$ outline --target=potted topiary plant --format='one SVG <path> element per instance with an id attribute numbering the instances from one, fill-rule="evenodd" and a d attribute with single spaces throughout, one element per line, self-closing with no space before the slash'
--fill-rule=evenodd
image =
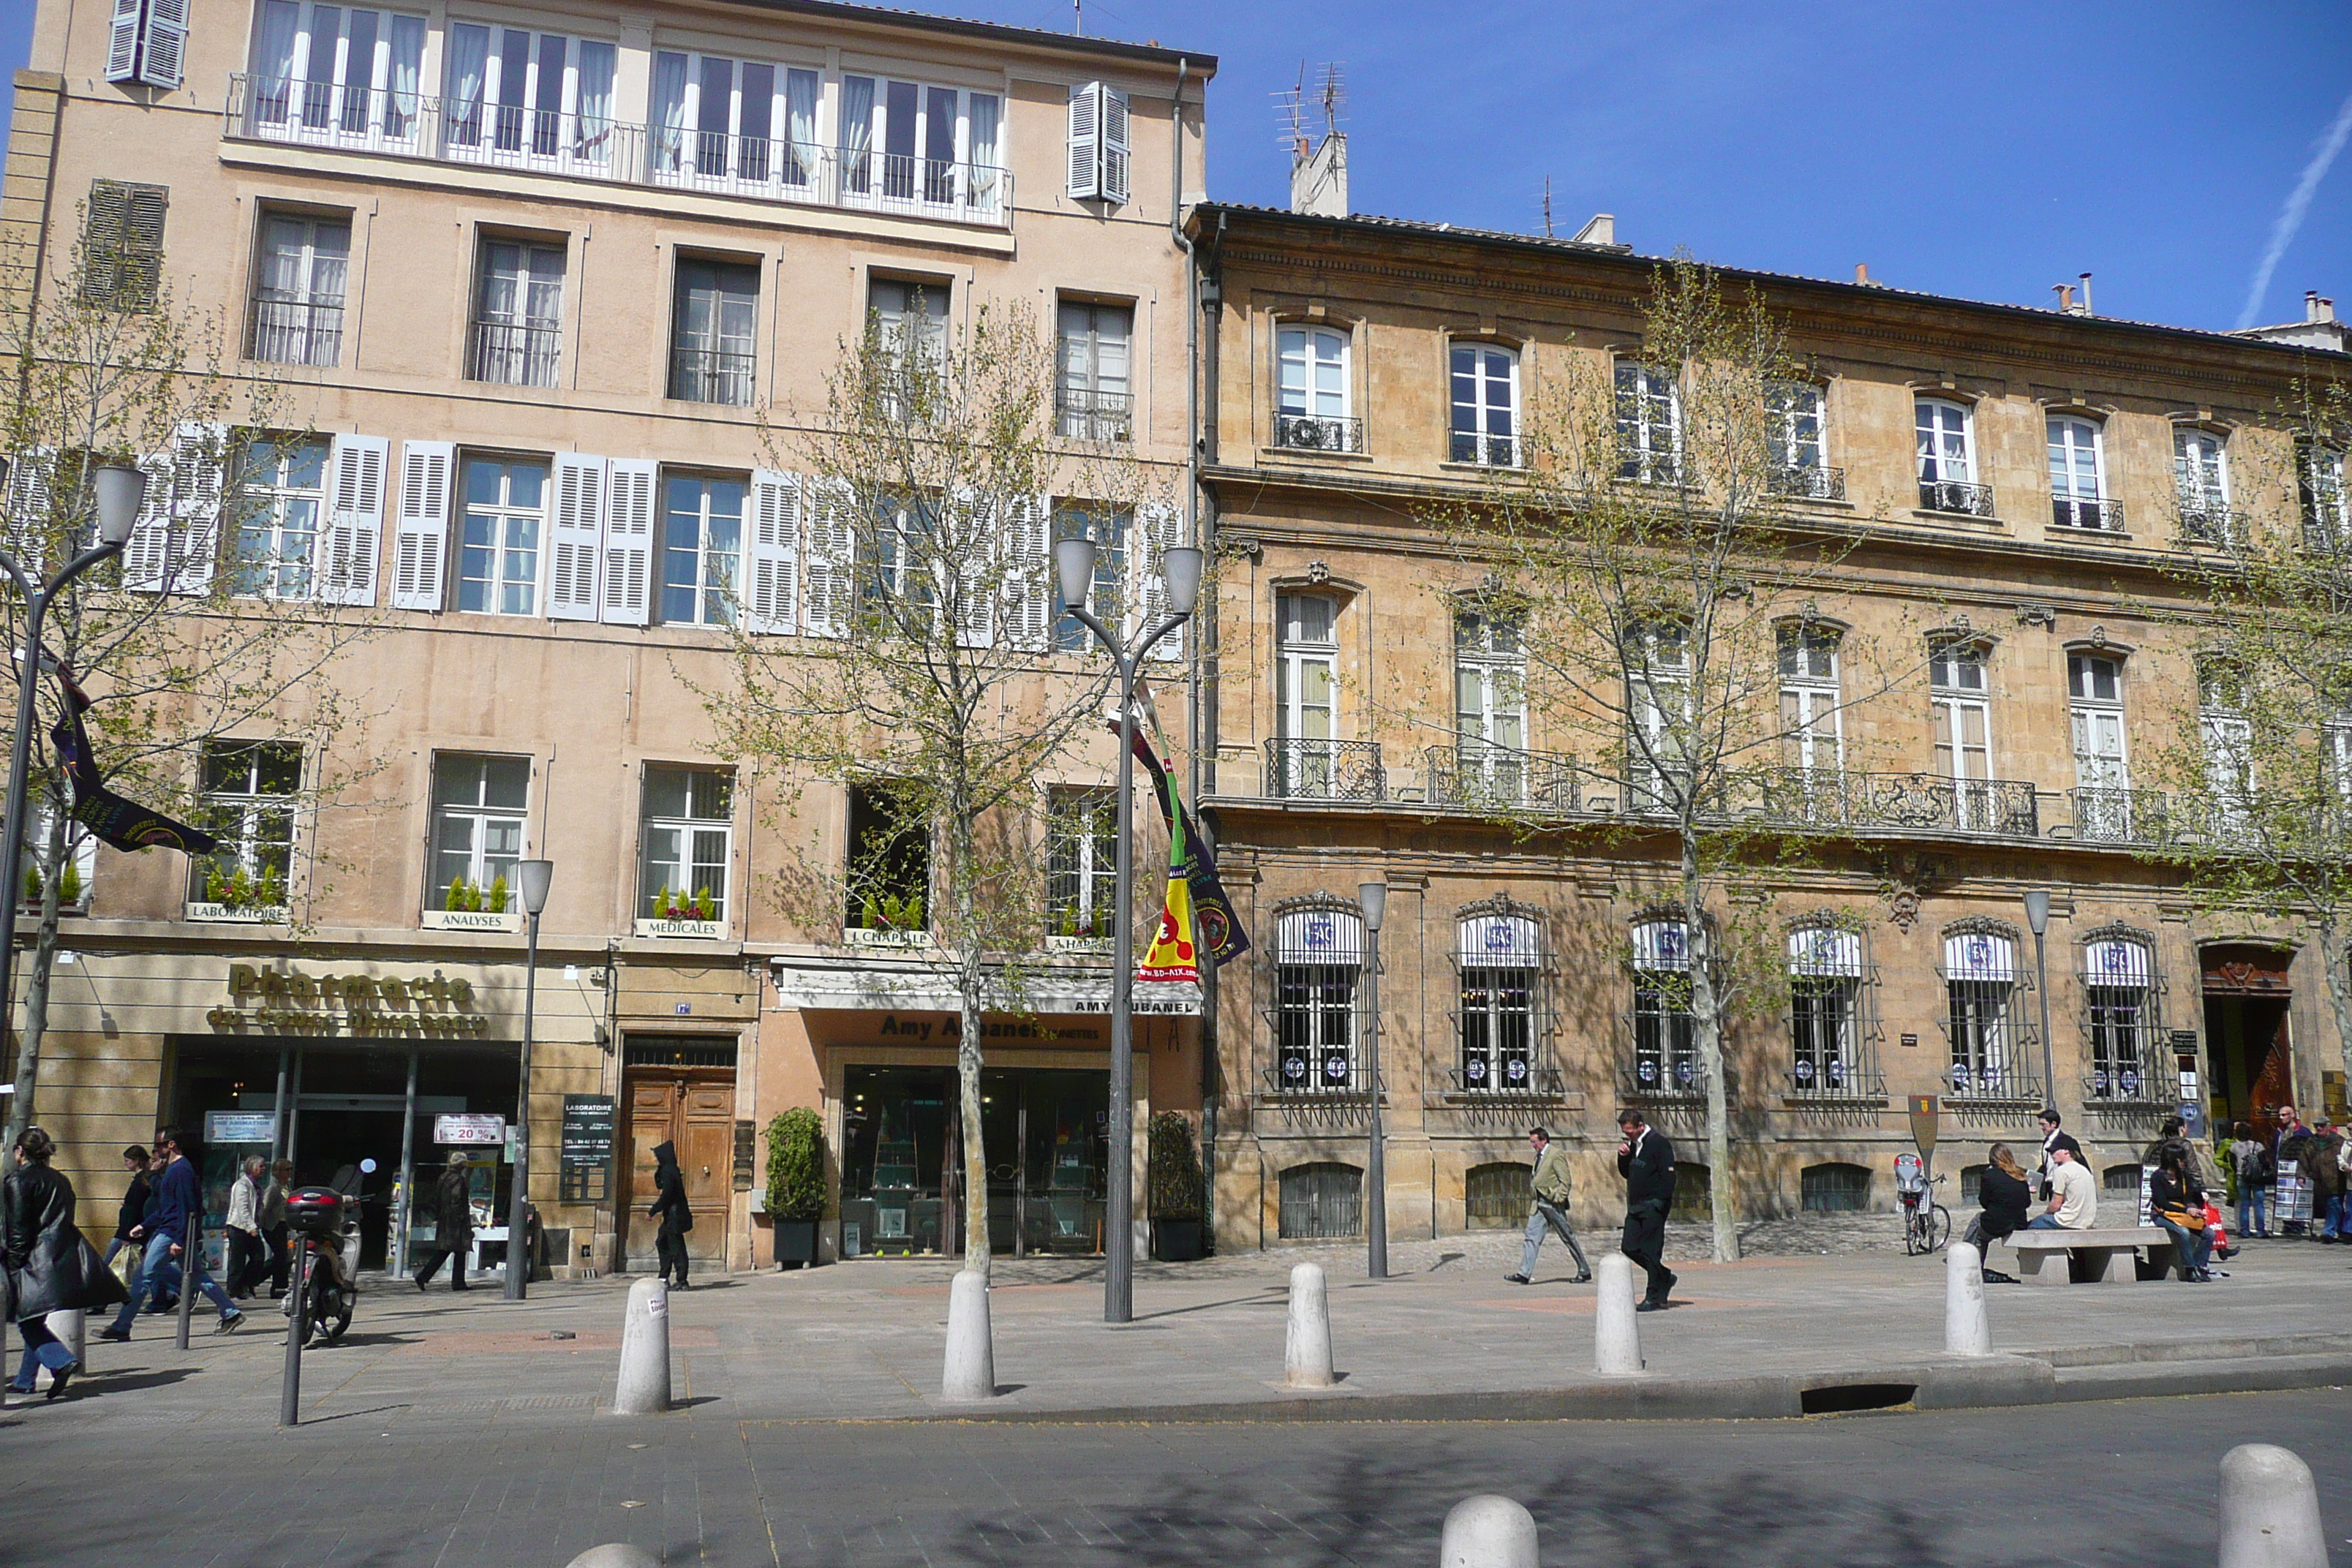
<path id="1" fill-rule="evenodd" d="M 1192 1121 L 1179 1112 L 1164 1111 L 1152 1115 L 1148 1126 L 1148 1176 L 1153 1257 L 1162 1261 L 1181 1262 L 1196 1260 L 1202 1256 L 1202 1179 Z"/>
<path id="2" fill-rule="evenodd" d="M 803 1107 L 783 1111 L 772 1118 L 766 1130 L 768 1155 L 765 1203 L 774 1231 L 775 1258 L 780 1268 L 788 1264 L 812 1266 L 817 1261 L 816 1235 L 825 1199 L 822 1123 L 817 1110 Z"/>

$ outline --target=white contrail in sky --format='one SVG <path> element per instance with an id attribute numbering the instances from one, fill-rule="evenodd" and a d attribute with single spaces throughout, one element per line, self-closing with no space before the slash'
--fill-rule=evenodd
<path id="1" fill-rule="evenodd" d="M 2352 98 L 2348 98 L 2322 138 L 2280 214 L 2264 253 L 2256 270 L 2237 326 L 2242 330 L 2254 326 L 2275 268 L 2296 234 L 2318 185 L 2352 133 Z"/>

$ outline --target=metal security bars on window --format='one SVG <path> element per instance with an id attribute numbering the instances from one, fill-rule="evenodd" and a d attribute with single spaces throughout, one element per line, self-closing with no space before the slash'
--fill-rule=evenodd
<path id="1" fill-rule="evenodd" d="M 2114 926 L 2091 934 L 2083 946 L 2084 1026 L 2088 1072 L 2084 1079 L 2085 1099 L 2089 1102 L 2125 1105 L 2172 1104 L 2174 1100 L 2159 1063 L 2158 1043 L 2162 1039 L 2161 987 L 2151 942 L 2145 933 Z"/>
<path id="2" fill-rule="evenodd" d="M 1697 1056 L 1691 1005 L 1690 959 L 1686 930 L 1680 920 L 1647 920 L 1632 930 L 1633 1004 L 1631 1025 L 1633 1050 L 1628 1086 L 1634 1094 L 1684 1096 L 1701 1092 L 1705 1083 Z"/>
<path id="3" fill-rule="evenodd" d="M 1361 918 L 1352 909 L 1334 904 L 1294 909 L 1277 920 L 1273 1004 L 1269 1016 L 1274 1045 L 1274 1064 L 1266 1075 L 1272 1091 L 1284 1096 L 1360 1096 L 1370 1089 L 1359 1063 L 1360 995 L 1363 948 Z"/>
<path id="4" fill-rule="evenodd" d="M 1549 1064 L 1548 1040 L 1553 1027 L 1549 1002 L 1549 964 L 1541 924 L 1530 912 L 1504 898 L 1465 914 L 1457 922 L 1457 937 L 1452 958 L 1458 982 L 1457 1058 L 1452 1073 L 1454 1089 L 1464 1094 L 1503 1096 L 1551 1096 L 1560 1092 L 1560 1074 Z"/>
<path id="5" fill-rule="evenodd" d="M 1947 1034 L 1949 1055 L 1946 1079 L 1952 1098 L 1963 1100 L 2038 1101 L 2041 1088 L 2029 1065 L 2038 1035 L 2027 1017 L 2023 998 L 2032 981 L 2017 964 L 2017 939 L 2013 930 L 1992 921 L 1969 921 L 1948 931 L 1938 973 L 1947 987 L 1947 1008 L 1940 1021 Z"/>
<path id="6" fill-rule="evenodd" d="M 1811 924 L 1790 931 L 1788 936 L 1789 1026 L 1792 1054 L 1789 1074 L 1791 1095 L 1832 1099 L 1884 1094 L 1885 1085 L 1876 1062 L 1874 1021 L 1868 1007 L 1874 987 L 1860 932 L 1832 924 Z"/>

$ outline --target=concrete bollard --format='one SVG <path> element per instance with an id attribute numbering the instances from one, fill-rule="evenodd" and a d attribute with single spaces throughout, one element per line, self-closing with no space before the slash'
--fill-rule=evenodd
<path id="1" fill-rule="evenodd" d="M 1538 1529 L 1529 1510 L 1513 1500 L 1495 1495 L 1479 1495 L 1455 1504 L 1444 1521 L 1440 1550 L 1440 1568 L 1539 1568 Z"/>
<path id="2" fill-rule="evenodd" d="M 995 1396 L 988 1277 L 975 1270 L 964 1269 L 955 1275 L 951 1286 L 941 1398 L 950 1403 L 979 1403 Z"/>
<path id="3" fill-rule="evenodd" d="M 1296 1266 L 1291 1271 L 1286 1341 L 1285 1385 L 1302 1388 L 1327 1388 L 1336 1385 L 1329 1323 L 1326 1275 L 1320 1265 L 1306 1261 Z"/>
<path id="4" fill-rule="evenodd" d="M 1966 1241 L 1955 1241 L 1948 1248 L 1945 1350 L 1949 1354 L 1977 1356 L 1991 1354 L 1989 1323 L 1984 1298 L 1981 1256 L 1977 1247 Z"/>
<path id="5" fill-rule="evenodd" d="M 77 1363 L 86 1363 L 86 1337 L 87 1313 L 79 1309 L 54 1310 L 47 1315 L 45 1321 L 47 1330 L 66 1346 Z M 37 1389 L 47 1389 L 54 1380 L 45 1367 L 37 1369 L 35 1385 Z"/>
<path id="6" fill-rule="evenodd" d="M 1643 1372 L 1635 1305 L 1633 1261 L 1620 1251 L 1604 1253 L 1598 1260 L 1595 1318 L 1595 1371 L 1601 1375 L 1634 1375 Z"/>
<path id="7" fill-rule="evenodd" d="M 2271 1445 L 2247 1444 L 2233 1448 L 2221 1460 L 2219 1568 L 2327 1568 L 2328 1558 L 2312 1470 L 2293 1451 Z"/>
<path id="8" fill-rule="evenodd" d="M 593 1547 L 572 1560 L 566 1568 L 659 1568 L 657 1558 L 641 1548 L 626 1543 L 606 1543 Z"/>
<path id="9" fill-rule="evenodd" d="M 628 1295 L 614 1405 L 615 1413 L 623 1415 L 661 1414 L 670 1409 L 671 1373 L 668 1317 L 666 1281 L 642 1279 L 633 1283 Z"/>

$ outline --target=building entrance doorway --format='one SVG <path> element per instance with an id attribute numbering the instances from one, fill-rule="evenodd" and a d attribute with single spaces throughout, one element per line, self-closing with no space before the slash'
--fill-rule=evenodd
<path id="1" fill-rule="evenodd" d="M 651 1272 L 658 1268 L 657 1223 L 646 1213 L 656 1199 L 656 1147 L 666 1142 L 675 1145 L 694 1223 L 685 1238 L 689 1260 L 723 1267 L 727 1257 L 734 1163 L 737 1042 L 731 1037 L 631 1037 L 624 1047 L 625 1164 L 629 1173 L 623 1271 Z"/>
<path id="2" fill-rule="evenodd" d="M 2291 994 L 2287 968 L 2292 955 L 2281 950 L 2252 945 L 2216 945 L 2202 951 L 2210 1104 L 2220 1141 L 2220 1128 L 2242 1121 L 2253 1123 L 2258 1136 L 2266 1137 L 2275 1129 L 2275 1107 L 2294 1101 L 2294 1071 L 2288 1013 Z"/>

